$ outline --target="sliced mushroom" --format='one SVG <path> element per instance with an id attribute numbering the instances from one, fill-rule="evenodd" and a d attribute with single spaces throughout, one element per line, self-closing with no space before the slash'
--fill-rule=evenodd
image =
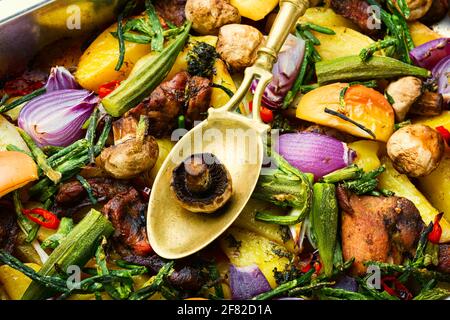
<path id="1" fill-rule="evenodd" d="M 394 102 L 392 106 L 395 112 L 396 120 L 400 122 L 404 120 L 406 115 L 415 101 L 421 96 L 422 92 L 422 81 L 418 78 L 410 76 L 401 78 L 394 82 L 390 83 L 386 90 L 387 94 L 393 98 Z"/>
<path id="2" fill-rule="evenodd" d="M 426 125 L 416 124 L 408 125 L 396 131 L 390 138 L 387 144 L 387 152 L 392 161 L 395 168 L 402 173 L 412 177 L 419 177 L 428 175 L 437 168 L 444 154 L 445 147 L 443 139 L 439 133 Z"/>
<path id="3" fill-rule="evenodd" d="M 157 142 L 152 136 L 146 136 L 146 132 L 148 127 L 146 120 L 142 117 L 133 136 L 129 131 L 125 130 L 121 132 L 117 126 L 114 131 L 116 140 L 116 144 L 103 150 L 100 155 L 96 160 L 97 165 L 106 171 L 108 174 L 117 179 L 129 179 L 135 177 L 141 173 L 151 170 L 155 164 L 158 157 L 159 149 Z M 121 128 L 136 128 L 129 119 L 121 123 L 127 126 Z M 124 141 L 125 137 L 129 139 Z"/>
<path id="4" fill-rule="evenodd" d="M 196 154 L 189 157 L 173 170 L 171 188 L 175 195 L 177 200 L 182 207 L 191 212 L 212 213 L 223 207 L 230 198 L 232 194 L 232 182 L 230 174 L 224 165 L 213 154 L 207 153 L 202 154 Z"/>

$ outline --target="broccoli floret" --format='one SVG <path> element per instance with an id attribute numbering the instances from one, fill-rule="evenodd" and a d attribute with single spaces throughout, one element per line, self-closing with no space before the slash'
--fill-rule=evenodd
<path id="1" fill-rule="evenodd" d="M 199 76 L 207 78 L 211 78 L 215 72 L 214 64 L 216 59 L 218 55 L 214 47 L 204 42 L 196 42 L 193 47 L 189 52 L 187 56 L 187 60 L 188 70 L 189 74 L 193 76 Z"/>

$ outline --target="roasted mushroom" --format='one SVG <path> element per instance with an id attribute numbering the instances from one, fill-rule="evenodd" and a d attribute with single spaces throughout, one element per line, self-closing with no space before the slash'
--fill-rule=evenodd
<path id="1" fill-rule="evenodd" d="M 192 212 L 211 213 L 216 211 L 223 206 L 230 199 L 232 192 L 232 183 L 230 174 L 223 164 L 213 154 L 207 153 L 202 154 L 196 154 L 189 157 L 173 170 L 171 189 L 174 193 L 177 200 L 183 208 Z"/>
<path id="2" fill-rule="evenodd" d="M 193 22 L 193 29 L 199 33 L 204 35 L 217 34 L 220 27 L 227 24 L 236 23 L 240 23 L 241 19 L 240 13 L 235 7 L 230 4 L 229 0 L 188 0 L 186 3 L 185 12 L 187 19 Z"/>
<path id="3" fill-rule="evenodd" d="M 404 120 L 406 115 L 416 100 L 421 96 L 422 92 L 422 82 L 419 78 L 408 76 L 399 79 L 389 84 L 385 92 L 395 101 L 392 105 L 396 116 L 396 120 L 400 122 Z"/>
<path id="4" fill-rule="evenodd" d="M 97 165 L 105 170 L 108 174 L 117 179 L 129 179 L 134 177 L 141 173 L 151 170 L 155 164 L 158 157 L 159 149 L 156 140 L 151 136 L 146 136 L 148 126 L 146 118 L 142 116 L 136 130 L 136 136 L 127 140 L 117 139 L 120 143 L 114 145 L 108 148 L 104 149 L 96 161 Z M 132 127 L 127 121 L 126 123 Z M 120 135 L 123 136 L 125 132 Z"/>
<path id="5" fill-rule="evenodd" d="M 399 171 L 413 177 L 419 177 L 428 175 L 437 168 L 444 154 L 445 147 L 443 139 L 439 133 L 426 125 L 416 124 L 408 125 L 396 131 L 390 138 L 387 144 L 387 152 L 392 161 L 395 168 Z"/>

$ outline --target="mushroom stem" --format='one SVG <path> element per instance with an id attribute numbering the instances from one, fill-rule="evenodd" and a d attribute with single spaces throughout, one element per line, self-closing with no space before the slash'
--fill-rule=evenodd
<path id="1" fill-rule="evenodd" d="M 209 170 L 207 164 L 203 163 L 202 159 L 197 157 L 193 157 L 188 160 L 184 163 L 186 174 L 186 187 L 190 192 L 195 193 L 201 193 L 206 192 L 209 188 L 211 183 L 210 178 Z"/>

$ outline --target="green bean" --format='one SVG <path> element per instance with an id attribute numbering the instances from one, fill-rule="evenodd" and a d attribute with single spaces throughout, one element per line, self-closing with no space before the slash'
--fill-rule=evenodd
<path id="1" fill-rule="evenodd" d="M 36 97 L 45 93 L 47 88 L 43 87 L 39 89 L 38 89 L 27 95 L 21 97 L 8 104 L 6 104 L 0 107 L 0 114 L 2 114 L 8 111 L 13 109 L 22 104 L 31 100 Z"/>

